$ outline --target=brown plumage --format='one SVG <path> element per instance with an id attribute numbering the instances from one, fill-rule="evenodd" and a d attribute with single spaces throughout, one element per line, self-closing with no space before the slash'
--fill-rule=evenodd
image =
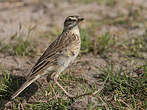
<path id="1" fill-rule="evenodd" d="M 43 54 L 38 60 L 34 67 L 32 68 L 27 80 L 11 97 L 11 99 L 13 99 L 19 95 L 22 91 L 32 83 L 42 76 L 47 74 L 50 75 L 51 75 L 51 77 L 60 88 L 64 91 L 66 95 L 70 97 L 71 95 L 67 92 L 65 90 L 58 82 L 57 79 L 59 75 L 64 69 L 68 67 L 68 66 L 77 56 L 80 50 L 80 46 L 81 42 L 80 39 L 80 35 L 78 25 L 83 19 L 78 16 L 70 16 L 68 17 L 67 17 L 64 23 L 64 28 L 62 33 L 57 38 L 54 42 L 50 44 L 50 45 Z"/>

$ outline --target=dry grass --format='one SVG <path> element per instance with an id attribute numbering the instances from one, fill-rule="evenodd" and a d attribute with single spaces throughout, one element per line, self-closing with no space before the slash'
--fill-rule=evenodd
<path id="1" fill-rule="evenodd" d="M 44 81 L 44 79 L 40 79 L 39 82 L 34 83 L 27 89 L 18 97 L 14 100 L 7 103 L 10 97 L 21 85 L 25 81 L 24 77 L 13 74 L 23 73 L 26 74 L 23 70 L 26 66 L 28 62 L 23 62 L 23 68 L 17 69 L 13 67 L 5 67 L 1 60 L 0 70 L 1 74 L 0 87 L 0 105 L 6 109 L 10 108 L 16 110 L 22 109 L 27 110 L 64 110 L 71 109 L 106 110 L 110 110 L 108 109 L 116 110 L 120 109 L 125 110 L 145 110 L 147 107 L 147 103 L 145 99 L 147 95 L 146 87 L 147 67 L 147 44 L 147 35 L 146 26 L 144 12 L 145 8 L 134 4 L 134 8 L 130 8 L 130 3 L 125 7 L 128 13 L 123 15 L 124 14 L 119 14 L 114 17 L 112 16 L 115 12 L 112 8 L 120 8 L 116 6 L 121 6 L 121 1 L 111 0 L 102 0 L 98 1 L 96 0 L 92 1 L 88 0 L 84 1 L 77 2 L 71 2 L 82 6 L 93 2 L 100 6 L 105 6 L 105 7 L 113 10 L 113 13 L 106 9 L 110 13 L 100 13 L 103 18 L 93 19 L 88 19 L 84 26 L 81 27 L 81 38 L 82 42 L 81 47 L 81 52 L 75 64 L 69 67 L 60 77 L 59 82 L 72 94 L 76 95 L 85 94 L 80 97 L 72 98 L 68 98 L 58 86 L 52 82 L 49 84 Z M 56 27 L 56 25 L 51 24 L 53 31 L 42 31 L 36 36 L 37 40 L 33 40 L 31 32 L 35 32 L 34 27 L 28 29 L 27 36 L 24 36 L 20 31 L 12 36 L 8 36 L 12 39 L 8 42 L 0 42 L 0 56 L 5 56 L 0 59 L 5 58 L 8 56 L 13 56 L 26 59 L 31 59 L 28 64 L 35 62 L 36 58 L 32 59 L 35 56 L 41 53 L 43 48 L 48 44 L 48 40 L 52 41 L 59 33 L 60 27 Z M 44 5 L 43 12 L 46 16 L 47 5 L 41 4 L 36 4 L 43 8 Z M 59 9 L 60 5 L 53 2 L 54 5 Z M 40 48 L 40 50 L 36 49 Z"/>

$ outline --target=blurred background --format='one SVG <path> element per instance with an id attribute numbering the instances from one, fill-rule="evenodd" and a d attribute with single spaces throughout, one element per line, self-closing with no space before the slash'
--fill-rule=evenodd
<path id="1" fill-rule="evenodd" d="M 52 109 L 63 110 L 69 109 L 82 110 L 117 109 L 132 110 L 130 109 L 139 110 L 144 110 L 147 108 L 147 104 L 145 100 L 146 93 L 147 59 L 147 0 L 0 0 L 0 70 L 1 74 L 0 89 L 0 105 L 6 105 L 5 109 L 11 108 L 12 109 L 16 108 L 17 109 L 23 106 L 24 109 L 43 110 Z M 61 76 L 60 81 L 65 88 L 73 94 L 79 94 L 97 91 L 98 94 L 86 96 L 72 100 L 66 97 L 62 91 L 54 84 L 50 85 L 44 81 L 45 78 L 40 79 L 37 85 L 39 86 L 38 90 L 35 90 L 33 94 L 29 95 L 30 90 L 26 90 L 26 94 L 21 97 L 27 97 L 27 102 L 24 103 L 19 100 L 12 104 L 1 103 L 9 98 L 11 94 L 15 92 L 20 87 L 19 78 L 15 77 L 25 77 L 31 68 L 42 53 L 48 46 L 62 31 L 65 18 L 71 15 L 79 15 L 85 18 L 85 20 L 80 26 L 81 39 L 82 41 L 80 54 L 76 60 Z M 31 102 L 37 102 L 32 104 Z"/>

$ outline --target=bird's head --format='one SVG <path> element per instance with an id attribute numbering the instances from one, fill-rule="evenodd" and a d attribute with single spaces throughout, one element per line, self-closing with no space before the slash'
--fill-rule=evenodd
<path id="1" fill-rule="evenodd" d="M 77 16 L 68 16 L 65 20 L 64 25 L 64 29 L 71 29 L 78 25 L 80 22 L 84 20 L 84 18 Z"/>

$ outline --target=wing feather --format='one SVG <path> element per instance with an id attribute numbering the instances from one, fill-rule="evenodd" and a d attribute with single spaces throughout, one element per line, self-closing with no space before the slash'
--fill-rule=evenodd
<path id="1" fill-rule="evenodd" d="M 41 57 L 40 57 L 35 65 L 32 69 L 29 76 L 31 76 L 35 74 L 40 71 L 48 65 L 49 66 L 54 63 L 58 55 L 60 55 L 60 53 L 64 47 L 65 47 L 71 44 L 72 40 L 73 40 L 71 36 L 72 33 L 68 32 L 65 32 L 63 33 L 52 43 L 50 45 L 45 51 Z"/>

